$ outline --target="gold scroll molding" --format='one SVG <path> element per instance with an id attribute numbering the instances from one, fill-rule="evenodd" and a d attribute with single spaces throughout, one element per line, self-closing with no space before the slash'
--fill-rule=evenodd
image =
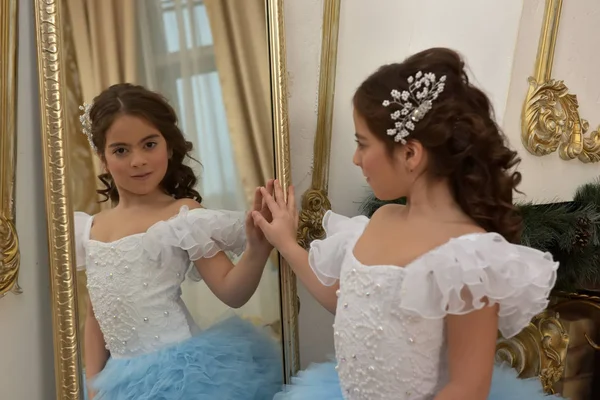
<path id="1" fill-rule="evenodd" d="M 522 115 L 522 143 L 531 154 L 542 156 L 558 151 L 560 157 L 565 160 L 578 159 L 586 164 L 600 161 L 600 126 L 588 135 L 589 123 L 580 117 L 578 101 L 576 95 L 570 93 L 568 88 L 562 80 L 551 79 L 551 74 L 563 0 L 546 0 L 545 13 L 538 50 L 534 77 L 529 77 L 529 88 L 523 108 Z"/>
<path id="2" fill-rule="evenodd" d="M 323 238 L 325 233 L 322 226 L 322 220 L 326 211 L 332 208 L 328 196 L 328 181 L 334 99 L 335 81 L 340 11 L 340 0 L 324 0 L 322 39 L 320 67 L 317 124 L 314 145 L 313 172 L 311 186 L 303 195 L 301 209 L 299 217 L 298 241 L 306 249 L 313 240 Z"/>
<path id="3" fill-rule="evenodd" d="M 284 18 L 284 0 L 266 0 L 268 34 L 270 58 L 271 82 L 275 160 L 275 171 L 277 179 L 282 183 L 285 194 L 291 182 L 291 168 L 287 92 L 288 94 L 287 79 L 286 48 Z M 298 370 L 300 365 L 299 358 L 298 317 L 299 306 L 295 276 L 286 261 L 280 255 L 280 275 L 284 362 L 286 382 L 290 382 L 291 378 Z"/>
<path id="4" fill-rule="evenodd" d="M 17 137 L 16 126 L 18 30 L 18 0 L 6 0 L 0 6 L 0 126 L 0 266 L 0 297 L 11 291 L 17 294 L 22 293 L 18 283 L 18 276 L 20 260 L 19 242 L 15 222 L 16 141 Z"/>
<path id="5" fill-rule="evenodd" d="M 545 392 L 549 394 L 555 393 L 553 388 L 563 375 L 569 339 L 566 329 L 560 320 L 557 311 L 547 310 L 534 317 L 527 327 L 514 337 L 510 339 L 499 338 L 496 349 L 496 361 L 503 361 L 515 369 L 521 378 L 539 377 Z"/>
<path id="6" fill-rule="evenodd" d="M 77 297 L 72 224 L 72 205 L 69 193 L 70 171 L 68 157 L 65 108 L 68 103 L 65 73 L 65 57 L 63 45 L 61 15 L 61 0 L 35 0 L 35 15 L 42 125 L 42 135 L 44 154 L 45 194 L 49 243 L 49 255 L 53 321 L 56 389 L 56 398 L 63 400 L 79 400 L 82 393 L 77 322 Z M 277 176 L 286 188 L 291 182 L 287 101 L 287 92 L 283 11 L 283 0 L 266 0 L 269 31 L 270 58 L 275 146 L 275 164 Z M 283 322 L 284 352 L 287 380 L 298 368 L 297 299 L 295 280 L 288 265 L 282 262 L 281 275 L 281 287 Z"/>

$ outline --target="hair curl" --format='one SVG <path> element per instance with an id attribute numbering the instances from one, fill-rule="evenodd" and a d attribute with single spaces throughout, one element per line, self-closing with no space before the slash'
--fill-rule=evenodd
<path id="1" fill-rule="evenodd" d="M 90 113 L 92 139 L 101 159 L 105 161 L 106 133 L 118 116 L 125 115 L 133 115 L 144 119 L 157 128 L 163 136 L 171 153 L 166 173 L 160 185 L 164 192 L 177 199 L 184 198 L 190 198 L 199 202 L 203 201 L 200 195 L 194 188 L 198 180 L 192 168 L 184 163 L 185 158 L 193 159 L 189 154 L 193 147 L 192 143 L 186 140 L 178 125 L 178 119 L 175 111 L 164 97 L 141 86 L 127 83 L 123 83 L 110 86 L 95 98 Z M 118 203 L 119 195 L 113 179 L 110 174 L 106 173 L 97 176 L 106 188 L 96 191 L 105 198 L 101 202 L 110 200 L 114 203 Z"/>
<path id="2" fill-rule="evenodd" d="M 387 134 L 387 130 L 394 127 L 389 114 L 401 108 L 397 105 L 383 106 L 382 101 L 389 99 L 392 90 L 408 90 L 408 78 L 420 71 L 424 73 L 434 73 L 437 77 L 446 76 L 445 89 L 433 103 L 433 107 L 422 120 L 415 124 L 415 128 L 406 139 L 419 141 L 430 155 L 428 169 L 431 176 L 448 178 L 455 198 L 462 210 L 487 231 L 497 232 L 513 243 L 519 243 L 522 229 L 522 219 L 513 202 L 513 193 L 521 180 L 521 174 L 513 169 L 520 161 L 516 152 L 508 148 L 506 138 L 494 120 L 493 108 L 487 96 L 480 90 L 471 84 L 465 71 L 465 65 L 459 54 L 447 48 L 432 48 L 413 55 L 403 62 L 383 66 L 363 82 L 354 95 L 353 102 L 356 112 L 364 118 L 371 132 L 384 141 L 391 155 L 396 146 L 402 146 Z"/>

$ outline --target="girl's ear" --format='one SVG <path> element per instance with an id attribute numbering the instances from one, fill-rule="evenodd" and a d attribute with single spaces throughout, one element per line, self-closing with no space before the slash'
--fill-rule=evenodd
<path id="1" fill-rule="evenodd" d="M 421 143 L 417 141 L 413 140 L 409 140 L 404 147 L 405 150 L 404 155 L 405 159 L 404 160 L 406 166 L 411 172 L 416 169 L 422 162 L 424 158 L 424 149 Z"/>

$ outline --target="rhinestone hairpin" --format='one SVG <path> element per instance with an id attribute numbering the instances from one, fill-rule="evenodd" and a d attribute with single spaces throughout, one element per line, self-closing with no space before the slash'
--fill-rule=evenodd
<path id="1" fill-rule="evenodd" d="M 387 107 L 393 104 L 399 104 L 402 108 L 391 113 L 390 116 L 395 122 L 393 128 L 387 130 L 387 134 L 394 137 L 394 141 L 406 144 L 406 138 L 415 128 L 415 124 L 424 118 L 427 113 L 431 110 L 433 102 L 443 91 L 445 86 L 446 76 L 444 75 L 437 80 L 435 74 L 419 71 L 414 76 L 410 76 L 407 80 L 409 88 L 401 92 L 397 90 L 392 90 L 391 95 L 392 99 L 383 101 L 382 105 Z"/>
<path id="2" fill-rule="evenodd" d="M 90 111 L 92 107 L 92 104 L 84 103 L 83 105 L 79 106 L 79 110 L 83 111 L 79 118 L 82 126 L 82 130 L 84 134 L 85 134 L 87 138 L 91 148 L 96 152 L 97 151 L 96 147 L 93 142 L 92 130 L 92 126 L 90 116 Z"/>

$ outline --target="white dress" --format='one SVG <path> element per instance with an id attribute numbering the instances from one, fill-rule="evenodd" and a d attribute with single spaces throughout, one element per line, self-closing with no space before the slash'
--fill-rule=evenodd
<path id="1" fill-rule="evenodd" d="M 208 210 L 203 208 L 191 210 L 184 206 L 174 218 L 154 224 L 146 232 L 128 236 L 110 243 L 101 242 L 89 238 L 93 217 L 83 213 L 75 213 L 76 256 L 78 269 L 87 272 L 87 286 L 94 313 L 103 334 L 110 358 L 106 367 L 92 382 L 98 393 L 96 398 L 119 399 L 157 398 L 166 399 L 208 399 L 217 395 L 221 398 L 262 400 L 271 397 L 278 389 L 282 379 L 280 355 L 276 343 L 250 324 L 238 318 L 233 318 L 200 333 L 181 298 L 181 285 L 186 276 L 196 281 L 202 279 L 192 262 L 202 258 L 209 258 L 221 251 L 228 251 L 240 256 L 245 247 L 244 214 L 235 212 Z M 237 385 L 229 383 L 234 377 Z"/>
<path id="2" fill-rule="evenodd" d="M 340 282 L 334 328 L 336 357 L 339 382 L 335 382 L 327 364 L 311 368 L 301 373 L 291 386 L 277 398 L 310 399 L 384 400 L 430 400 L 448 381 L 448 366 L 444 317 L 449 314 L 460 315 L 485 307 L 482 299 L 499 306 L 499 328 L 504 337 L 512 337 L 521 331 L 535 315 L 546 308 L 550 291 L 555 282 L 558 265 L 551 256 L 531 248 L 512 244 L 496 233 L 474 234 L 459 237 L 423 255 L 404 267 L 385 265 L 365 266 L 353 256 L 354 246 L 369 221 L 366 217 L 347 218 L 328 211 L 323 223 L 328 238 L 312 242 L 308 262 L 324 286 Z M 535 392 L 541 399 L 541 388 L 537 382 Z M 493 399 L 510 398 L 500 396 Z"/>

